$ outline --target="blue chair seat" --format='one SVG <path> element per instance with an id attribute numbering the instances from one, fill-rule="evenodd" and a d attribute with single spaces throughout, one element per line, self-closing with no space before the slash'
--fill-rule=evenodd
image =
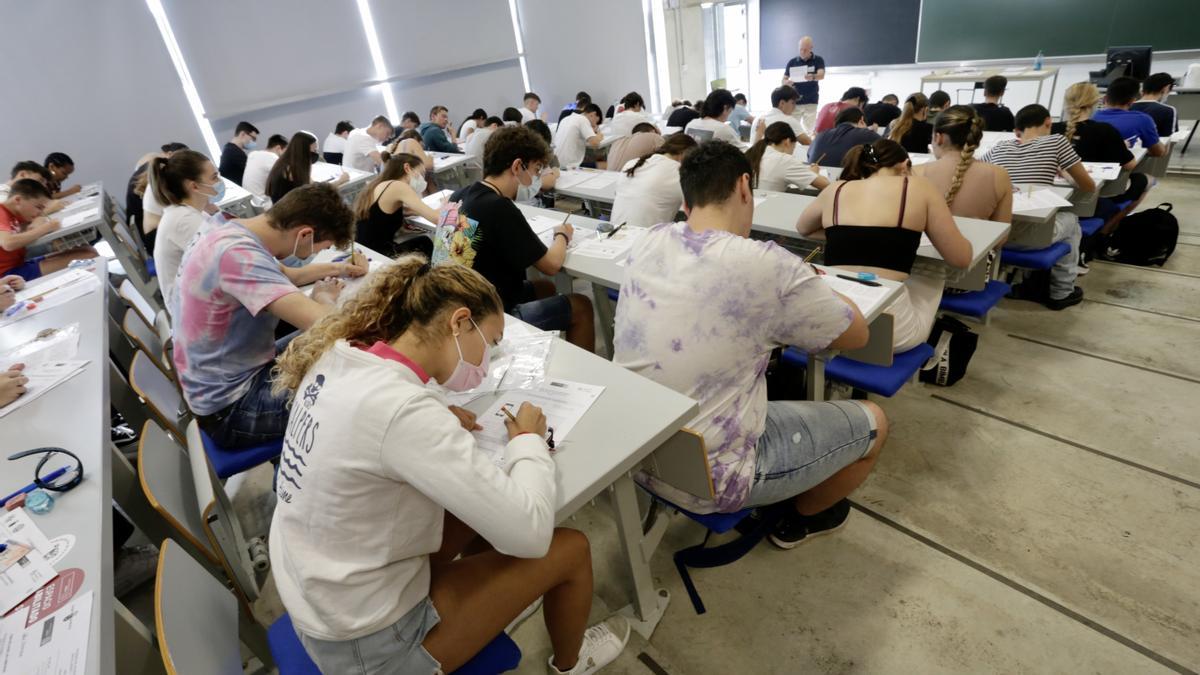
<path id="1" fill-rule="evenodd" d="M 616 289 L 608 288 L 606 290 L 608 298 L 614 303 L 618 302 L 619 296 L 619 291 Z"/>
<path id="2" fill-rule="evenodd" d="M 887 397 L 891 397 L 905 385 L 920 369 L 933 354 L 933 346 L 923 343 L 904 352 L 895 354 L 892 366 L 878 366 L 840 356 L 834 358 L 827 362 L 825 369 L 825 375 L 828 379 L 846 384 L 855 388 Z M 783 362 L 800 367 L 807 367 L 807 354 L 800 350 L 790 348 L 784 351 L 782 358 Z"/>
<path id="3" fill-rule="evenodd" d="M 289 615 L 285 613 L 268 628 L 268 644 L 280 675 L 322 675 L 319 669 L 311 660 L 297 636 Z M 519 665 L 522 655 L 520 649 L 507 634 L 501 633 L 473 658 L 453 673 L 460 675 L 494 675 L 515 669 Z"/>
<path id="4" fill-rule="evenodd" d="M 152 257 L 145 260 L 145 266 L 149 277 L 157 277 L 156 265 Z"/>
<path id="5" fill-rule="evenodd" d="M 1049 270 L 1061 258 L 1070 253 L 1070 246 L 1065 242 L 1058 242 L 1046 248 L 1027 250 L 1004 247 L 1002 251 L 1001 264 L 1030 269 Z"/>
<path id="6" fill-rule="evenodd" d="M 281 454 L 283 442 L 281 438 L 259 446 L 234 450 L 229 450 L 221 447 L 206 433 L 201 428 L 200 433 L 203 446 L 211 464 L 219 479 L 224 479 L 276 458 Z"/>
<path id="7" fill-rule="evenodd" d="M 1096 217 L 1091 217 L 1087 218 L 1081 218 L 1079 221 L 1083 236 L 1088 237 L 1093 235 L 1103 227 L 1105 221 L 1104 218 Z"/>
<path id="8" fill-rule="evenodd" d="M 940 304 L 940 309 L 961 315 L 979 318 L 983 317 L 1004 298 L 1011 289 L 1010 285 L 996 280 L 990 280 L 983 289 L 966 293 L 943 295 Z"/>

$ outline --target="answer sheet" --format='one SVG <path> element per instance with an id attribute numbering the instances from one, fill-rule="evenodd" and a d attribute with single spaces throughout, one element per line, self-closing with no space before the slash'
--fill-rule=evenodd
<path id="1" fill-rule="evenodd" d="M 88 591 L 51 614 L 30 626 L 25 626 L 27 611 L 18 611 L 0 621 L 0 675 L 82 675 L 86 668 L 94 592 Z"/>
<path id="2" fill-rule="evenodd" d="M 1050 208 L 1065 208 L 1073 206 L 1071 202 L 1049 189 L 1033 189 L 1032 192 L 1025 188 L 1013 193 L 1013 205 L 1012 209 L 1014 213 L 1025 213 Z"/>
<path id="3" fill-rule="evenodd" d="M 67 360 L 63 361 L 45 362 L 26 368 L 22 373 L 29 379 L 25 386 L 26 392 L 11 403 L 0 408 L 0 417 L 3 417 L 27 405 L 52 389 L 66 381 L 80 372 L 88 365 L 89 361 L 85 360 Z"/>
<path id="4" fill-rule="evenodd" d="M 547 420 L 548 428 L 552 428 L 556 452 L 564 449 L 568 434 L 603 392 L 605 387 L 598 385 L 591 385 L 558 379 L 548 379 L 538 388 L 503 393 L 477 420 L 482 430 L 474 432 L 480 450 L 490 457 L 497 466 L 503 468 L 505 459 L 504 451 L 509 439 L 505 422 L 507 418 L 501 409 L 505 405 L 514 415 L 524 401 L 541 408 Z"/>
<path id="5" fill-rule="evenodd" d="M 822 277 L 834 291 L 854 302 L 864 316 L 870 315 L 879 304 L 883 302 L 890 292 L 888 286 L 871 286 L 835 276 L 838 272 L 833 268 L 828 268 L 828 273 Z"/>

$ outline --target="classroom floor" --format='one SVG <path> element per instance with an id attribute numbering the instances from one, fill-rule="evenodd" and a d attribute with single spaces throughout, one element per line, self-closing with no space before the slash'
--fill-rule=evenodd
<path id="1" fill-rule="evenodd" d="M 619 661 L 604 672 L 616 674 L 800 673 L 1191 672 L 1200 669 L 1200 432 L 1191 422 L 1200 388 L 1200 179 L 1171 175 L 1154 188 L 1145 205 L 1172 202 L 1183 232 L 1178 250 L 1164 270 L 1098 263 L 1080 281 L 1087 294 L 1083 305 L 1056 313 L 1031 303 L 1005 300 L 985 327 L 967 378 L 950 389 L 913 384 L 891 400 L 880 400 L 892 420 L 892 435 L 871 478 L 853 497 L 855 508 L 846 529 L 785 552 L 765 543 L 733 566 L 692 572 L 709 612 L 695 615 L 671 561 L 669 552 L 700 540 L 699 527 L 681 519 L 674 522 L 652 565 L 657 584 L 671 592 L 672 600 L 650 643 L 635 635 Z M 593 547 L 597 595 L 593 614 L 598 619 L 624 602 L 615 529 L 602 504 L 586 508 L 567 524 L 588 532 Z M 264 532 L 271 502 L 269 473 L 261 470 L 244 481 L 237 498 L 251 532 Z M 539 613 L 514 633 L 525 654 L 519 673 L 543 673 L 549 649 Z M 281 611 L 270 583 L 256 609 L 267 619 Z"/>

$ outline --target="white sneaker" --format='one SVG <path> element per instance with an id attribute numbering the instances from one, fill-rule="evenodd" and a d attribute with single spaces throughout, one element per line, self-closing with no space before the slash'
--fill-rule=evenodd
<path id="1" fill-rule="evenodd" d="M 552 675 L 591 675 L 614 661 L 624 649 L 630 634 L 630 625 L 623 617 L 614 616 L 586 630 L 576 666 L 568 671 L 560 671 L 555 667 L 552 655 L 548 662 L 548 672 Z"/>
<path id="2" fill-rule="evenodd" d="M 510 634 L 539 609 L 543 603 L 543 597 L 538 597 L 533 603 L 526 608 L 511 622 L 506 627 L 504 631 L 506 634 Z"/>

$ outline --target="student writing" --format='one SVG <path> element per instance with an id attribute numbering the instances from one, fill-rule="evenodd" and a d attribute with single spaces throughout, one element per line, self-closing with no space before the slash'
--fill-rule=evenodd
<path id="1" fill-rule="evenodd" d="M 696 141 L 686 134 L 676 133 L 667 138 L 661 146 L 637 159 L 627 162 L 617 183 L 610 221 L 615 225 L 624 224 L 631 226 L 645 227 L 674 220 L 683 203 L 683 196 L 679 181 L 679 170 L 680 162 L 686 153 L 696 147 Z"/>

